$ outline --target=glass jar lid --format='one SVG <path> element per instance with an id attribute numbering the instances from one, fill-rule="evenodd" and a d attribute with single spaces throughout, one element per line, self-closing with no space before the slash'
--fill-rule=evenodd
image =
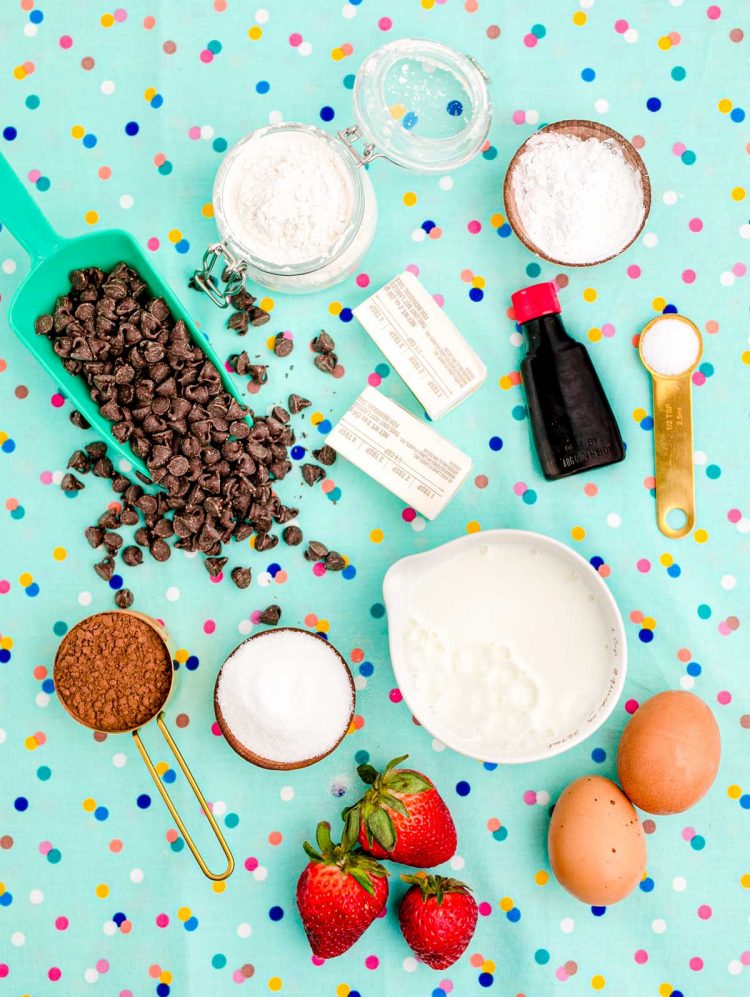
<path id="1" fill-rule="evenodd" d="M 400 39 L 381 46 L 367 57 L 357 73 L 353 94 L 354 110 L 359 131 L 367 144 L 375 147 L 372 158 L 380 155 L 403 167 L 422 172 L 439 172 L 459 166 L 470 160 L 484 145 L 491 123 L 491 103 L 487 85 L 488 77 L 473 59 L 439 42 L 419 39 Z"/>

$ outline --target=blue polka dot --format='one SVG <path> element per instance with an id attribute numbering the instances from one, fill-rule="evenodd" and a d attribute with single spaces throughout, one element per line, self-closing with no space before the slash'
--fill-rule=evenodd
<path id="1" fill-rule="evenodd" d="M 224 822 L 226 827 L 231 829 L 238 826 L 240 819 L 238 814 L 232 812 L 226 815 Z"/>
<path id="2" fill-rule="evenodd" d="M 500 451 L 503 447 L 503 440 L 498 436 L 492 436 L 489 441 L 489 445 L 490 449 L 496 452 Z"/>
<path id="3" fill-rule="evenodd" d="M 152 108 L 157 109 L 161 107 L 164 103 L 164 99 L 162 95 L 157 93 L 153 97 L 150 102 Z"/>
<path id="4" fill-rule="evenodd" d="M 697 157 L 695 152 L 691 150 L 685 150 L 681 156 L 681 161 L 686 165 L 693 165 L 696 161 Z"/>
<path id="5" fill-rule="evenodd" d="M 343 79 L 343 84 L 346 89 L 351 90 L 353 89 L 356 78 L 354 74 L 347 74 Z"/>
<path id="6" fill-rule="evenodd" d="M 82 141 L 83 146 L 87 148 L 94 148 L 98 142 L 97 137 L 93 134 L 84 134 Z"/>
<path id="7" fill-rule="evenodd" d="M 337 486 L 332 489 L 328 494 L 327 492 L 327 498 L 334 503 L 338 501 L 341 497 L 342 493 L 341 489 Z M 351 576 L 345 576 L 343 577 L 353 577 Z M 343 570 L 341 574 L 344 574 Z"/>
<path id="8" fill-rule="evenodd" d="M 596 917 L 601 917 L 605 915 L 606 911 L 606 906 L 592 906 L 591 911 L 592 915 Z"/>
<path id="9" fill-rule="evenodd" d="M 103 806 L 98 806 L 94 812 L 94 816 L 96 820 L 101 822 L 106 820 L 109 816 L 109 812 L 107 808 Z"/>
<path id="10" fill-rule="evenodd" d="M 686 75 L 686 71 L 684 67 L 680 66 L 675 66 L 671 71 L 671 75 L 672 79 L 679 82 L 685 79 Z"/>
<path id="11" fill-rule="evenodd" d="M 703 836 L 695 834 L 690 842 L 692 849 L 700 851 L 705 847 L 705 839 Z M 748 797 L 748 805 L 750 808 L 750 797 Z"/>
<path id="12" fill-rule="evenodd" d="M 49 189 L 51 185 L 51 182 L 49 178 L 45 176 L 40 176 L 36 182 L 36 186 L 38 191 L 43 192 Z"/>
<path id="13" fill-rule="evenodd" d="M 494 840 L 502 842 L 507 839 L 509 833 L 507 828 L 503 825 L 491 833 Z"/>
<path id="14" fill-rule="evenodd" d="M 667 574 L 671 577 L 675 578 L 681 576 L 681 569 L 678 564 L 674 563 L 667 568 Z"/>
<path id="15" fill-rule="evenodd" d="M 338 316 L 341 322 L 347 323 L 351 322 L 353 318 L 353 313 L 350 307 L 343 307 Z"/>
<path id="16" fill-rule="evenodd" d="M 357 764 L 365 764 L 369 761 L 370 757 L 370 753 L 365 749 L 361 749 L 356 752 L 354 757 Z"/>
<path id="17" fill-rule="evenodd" d="M 8 141 L 12 141 L 16 138 L 18 133 L 16 128 L 12 126 L 6 126 L 3 130 L 2 134 L 4 139 Z"/>
<path id="18" fill-rule="evenodd" d="M 306 451 L 304 447 L 297 445 L 291 448 L 290 454 L 293 460 L 300 460 L 304 458 Z"/>
<path id="19" fill-rule="evenodd" d="M 532 505 L 536 503 L 538 497 L 536 491 L 532 489 L 527 488 L 525 492 L 523 493 L 522 498 L 523 503 L 527 505 Z"/>
<path id="20" fill-rule="evenodd" d="M 357 572 L 355 567 L 350 564 L 343 569 L 341 573 L 343 578 L 347 580 L 351 580 L 355 578 Z"/>
<path id="21" fill-rule="evenodd" d="M 446 997 L 446 991 L 440 987 L 436 987 L 431 993 L 431 997 Z M 351 997 L 351 990 L 349 993 L 349 997 Z"/>
<path id="22" fill-rule="evenodd" d="M 654 883 L 653 878 L 647 877 L 639 883 L 641 891 L 648 893 L 652 892 L 654 888 Z"/>
<path id="23" fill-rule="evenodd" d="M 210 40 L 207 45 L 207 49 L 215 55 L 219 54 L 222 50 L 222 45 L 220 41 L 216 40 Z"/>
<path id="24" fill-rule="evenodd" d="M 138 134 L 139 130 L 139 126 L 137 122 L 133 121 L 128 121 L 124 127 L 125 133 L 129 136 L 134 136 Z"/>
<path id="25" fill-rule="evenodd" d="M 432 220 L 428 219 L 422 223 L 421 227 L 425 232 L 429 234 L 432 229 L 436 227 L 436 223 Z"/>
<path id="26" fill-rule="evenodd" d="M 409 111 L 403 116 L 401 123 L 404 129 L 408 130 L 412 130 L 418 122 L 418 116 L 411 111 Z"/>
<path id="27" fill-rule="evenodd" d="M 495 771 L 499 765 L 497 763 L 487 762 L 483 762 L 483 768 L 487 771 Z"/>
<path id="28" fill-rule="evenodd" d="M 734 107 L 731 111 L 729 116 L 733 122 L 739 123 L 745 120 L 746 115 L 744 110 L 739 107 Z"/>
<path id="29" fill-rule="evenodd" d="M 6 649 L 0 649 L 0 663 L 8 663 L 11 659 L 11 652 Z"/>
<path id="30" fill-rule="evenodd" d="M 540 965 L 546 965 L 550 960 L 550 954 L 547 949 L 537 949 L 534 955 L 535 962 Z"/>
<path id="31" fill-rule="evenodd" d="M 50 678 L 46 678 L 42 683 L 41 687 L 43 692 L 49 694 L 53 693 L 55 688 L 54 684 L 54 680 Z"/>
<path id="32" fill-rule="evenodd" d="M 190 248 L 190 244 L 187 240 L 183 238 L 175 244 L 175 250 L 179 253 L 184 255 L 188 252 Z"/>
<path id="33" fill-rule="evenodd" d="M 545 26 L 537 23 L 538 24 L 533 25 L 530 33 L 539 39 L 545 38 L 547 32 Z"/>
<path id="34" fill-rule="evenodd" d="M 644 643 L 649 643 L 653 641 L 654 637 L 653 631 L 645 628 L 640 630 L 638 635 L 640 640 Z"/>
<path id="35" fill-rule="evenodd" d="M 498 236 L 502 238 L 508 238 L 512 234 L 512 230 L 510 224 L 506 222 L 497 229 Z"/>
<path id="36" fill-rule="evenodd" d="M 0 906 L 8 907 L 12 904 L 13 900 L 13 896 L 10 892 L 6 890 L 0 897 Z"/>
<path id="37" fill-rule="evenodd" d="M 24 518 L 25 514 L 25 508 L 20 505 L 11 511 L 11 517 L 15 520 L 20 520 Z"/>
<path id="38" fill-rule="evenodd" d="M 60 850 L 56 848 L 52 848 L 47 854 L 46 858 L 49 863 L 54 864 L 58 864 L 62 858 Z"/>
<path id="39" fill-rule="evenodd" d="M 185 930 L 191 932 L 197 929 L 199 924 L 198 919 L 194 916 L 192 916 L 184 922 L 184 926 Z"/>
<path id="40" fill-rule="evenodd" d="M 513 418 L 517 421 L 522 421 L 526 419 L 527 415 L 527 411 L 524 405 L 518 405 L 513 408 L 511 413 Z"/>
<path id="41" fill-rule="evenodd" d="M 710 618 L 712 614 L 712 611 L 710 606 L 706 604 L 700 604 L 697 608 L 697 613 L 700 618 L 705 620 Z"/>
<path id="42" fill-rule="evenodd" d="M 590 559 L 590 563 L 592 567 L 596 570 L 605 563 L 603 558 L 599 556 L 595 556 Z"/>
<path id="43" fill-rule="evenodd" d="M 382 378 L 388 377 L 391 372 L 391 369 L 389 365 L 385 363 L 378 363 L 375 368 L 375 372 Z"/>
<path id="44" fill-rule="evenodd" d="M 56 621 L 53 626 L 53 633 L 58 636 L 63 636 L 67 632 L 68 628 L 67 624 L 63 621 Z"/>
<path id="45" fill-rule="evenodd" d="M 677 314 L 678 310 L 677 306 L 673 304 L 667 304 L 663 310 L 663 314 Z"/>
<path id="46" fill-rule="evenodd" d="M 717 465 L 711 464 L 706 467 L 706 474 L 709 479 L 718 479 L 721 474 L 721 468 Z"/>
<path id="47" fill-rule="evenodd" d="M 376 603 L 371 606 L 370 610 L 370 614 L 373 618 L 377 619 L 382 618 L 385 614 L 385 608 L 383 604 L 380 603 Z"/>
<path id="48" fill-rule="evenodd" d="M 320 433 L 326 435 L 331 431 L 332 425 L 328 419 L 324 419 L 318 424 L 317 428 Z"/>
<path id="49" fill-rule="evenodd" d="M 484 291 L 480 288 L 471 288 L 469 292 L 469 297 L 471 301 L 478 302 L 483 300 L 484 295 Z"/>
<path id="50" fill-rule="evenodd" d="M 657 112 L 661 108 L 662 104 L 661 99 L 654 97 L 652 97 L 647 100 L 646 105 L 647 109 L 652 112 Z"/>
<path id="51" fill-rule="evenodd" d="M 146 809 L 150 807 L 152 801 L 150 795 L 144 793 L 138 796 L 136 802 L 139 809 Z"/>
<path id="52" fill-rule="evenodd" d="M 194 655 L 190 655 L 185 662 L 186 669 L 192 671 L 196 670 L 199 666 L 199 658 Z"/>
<path id="53" fill-rule="evenodd" d="M 464 797 L 468 796 L 471 790 L 470 784 L 466 781 L 462 780 L 456 784 L 456 792 L 459 796 Z"/>
<path id="54" fill-rule="evenodd" d="M 699 663 L 695 662 L 691 662 L 687 664 L 686 670 L 687 674 L 693 677 L 698 677 L 702 672 L 702 667 Z"/>
<path id="55" fill-rule="evenodd" d="M 12 453 L 16 447 L 16 442 L 12 439 L 8 439 L 3 442 L 1 446 L 2 450 L 6 453 Z"/>
<path id="56" fill-rule="evenodd" d="M 170 161 L 166 160 L 158 167 L 158 171 L 160 175 L 169 175 L 173 170 L 173 165 Z"/>
<path id="57" fill-rule="evenodd" d="M 328 122 L 334 119 L 335 115 L 335 112 L 333 108 L 327 105 L 321 108 L 320 113 L 320 117 L 324 122 Z"/>
<path id="58" fill-rule="evenodd" d="M 595 79 L 596 75 L 594 68 L 586 67 L 581 72 L 581 77 L 584 82 L 591 82 Z"/>
<path id="59" fill-rule="evenodd" d="M 463 112 L 463 104 L 458 100 L 454 99 L 454 100 L 449 101 L 446 107 L 447 113 L 452 116 L 460 116 Z"/>
<path id="60" fill-rule="evenodd" d="M 541 266 L 537 263 L 533 262 L 526 265 L 526 272 L 529 277 L 535 278 L 539 276 L 541 272 Z"/>
<path id="61" fill-rule="evenodd" d="M 227 957 L 221 953 L 217 953 L 212 957 L 211 962 L 213 968 L 220 969 L 226 965 L 227 961 Z"/>
<path id="62" fill-rule="evenodd" d="M 212 143 L 212 147 L 215 152 L 222 153 L 228 148 L 228 142 L 226 138 L 220 137 L 216 137 Z"/>
<path id="63" fill-rule="evenodd" d="M 167 997 L 170 993 L 170 988 L 168 984 L 164 983 L 159 983 L 156 988 L 157 997 Z"/>
<path id="64" fill-rule="evenodd" d="M 605 750 L 601 747 L 597 747 L 592 750 L 591 755 L 592 760 L 596 763 L 603 763 L 606 759 L 607 755 Z"/>
<path id="65" fill-rule="evenodd" d="M 167 784 L 173 784 L 176 780 L 177 776 L 175 770 L 171 769 L 167 769 L 164 773 L 162 777 L 162 781 Z"/>
<path id="66" fill-rule="evenodd" d="M 116 912 L 112 917 L 112 921 L 119 927 L 127 918 L 125 912 Z"/>
<path id="67" fill-rule="evenodd" d="M 43 22 L 44 16 L 43 12 L 39 10 L 32 10 L 29 14 L 29 21 L 34 24 L 39 24 Z"/>
<path id="68" fill-rule="evenodd" d="M 746 810 L 750 809 L 750 794 L 744 794 L 740 797 L 739 802 L 741 807 Z"/>
<path id="69" fill-rule="evenodd" d="M 284 918 L 284 913 L 283 909 L 279 906 L 272 906 L 269 910 L 269 917 L 272 921 L 277 922 Z"/>
<path id="70" fill-rule="evenodd" d="M 273 562 L 267 566 L 267 571 L 274 579 L 281 569 L 282 571 L 281 565 L 275 562 Z"/>
<path id="71" fill-rule="evenodd" d="M 640 427 L 645 431 L 650 431 L 653 429 L 654 423 L 652 416 L 646 416 L 641 420 Z"/>
<path id="72" fill-rule="evenodd" d="M 265 80 L 260 80 L 256 85 L 255 89 L 258 94 L 265 94 L 269 92 L 270 88 L 270 83 Z"/>
<path id="73" fill-rule="evenodd" d="M 51 770 L 47 765 L 43 765 L 38 768 L 36 773 L 37 777 L 40 781 L 48 781 L 52 775 Z"/>
<path id="74" fill-rule="evenodd" d="M 40 590 L 39 586 L 36 582 L 32 582 L 25 590 L 26 595 L 30 597 L 35 597 L 39 594 Z"/>
<path id="75" fill-rule="evenodd" d="M 118 574 L 114 574 L 109 581 L 109 586 L 114 590 L 118 590 L 123 587 L 124 581 L 122 577 Z"/>
<path id="76" fill-rule="evenodd" d="M 20 812 L 24 812 L 28 809 L 29 805 L 28 799 L 22 796 L 18 796 L 14 801 L 14 807 L 16 811 Z"/>
<path id="77" fill-rule="evenodd" d="M 37 109 L 40 105 L 41 101 L 39 95 L 31 94 L 26 97 L 25 106 L 29 109 L 33 110 Z"/>
<path id="78" fill-rule="evenodd" d="M 509 921 L 513 923 L 517 923 L 521 918 L 521 911 L 517 908 L 514 907 L 506 913 L 506 916 Z"/>
<path id="79" fill-rule="evenodd" d="M 482 972 L 478 978 L 479 985 L 485 988 L 489 988 L 494 983 L 494 978 L 492 974 L 486 972 Z"/>
<path id="80" fill-rule="evenodd" d="M 180 852 L 184 849 L 185 845 L 184 839 L 179 837 L 169 845 L 173 852 Z"/>

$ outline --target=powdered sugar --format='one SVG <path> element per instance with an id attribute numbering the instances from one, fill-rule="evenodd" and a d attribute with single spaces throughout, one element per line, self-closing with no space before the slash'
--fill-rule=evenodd
<path id="1" fill-rule="evenodd" d="M 616 255 L 630 243 L 640 228 L 645 212 L 643 186 L 639 171 L 630 164 L 615 139 L 582 138 L 563 133 L 542 131 L 529 139 L 514 168 L 511 187 L 518 215 L 526 237 L 546 256 L 562 264 L 592 264 Z"/>
<path id="2" fill-rule="evenodd" d="M 692 324 L 678 317 L 664 316 L 655 321 L 642 335 L 640 345 L 641 354 L 648 367 L 658 374 L 666 376 L 676 376 L 692 369 L 698 358 L 701 347 L 701 342 Z"/>
<path id="3" fill-rule="evenodd" d="M 306 632 L 290 629 L 262 632 L 241 644 L 227 660 L 222 669 L 217 690 L 218 703 L 225 722 L 231 732 L 247 749 L 268 760 L 285 763 L 301 761 L 323 755 L 333 748 L 348 726 L 353 708 L 353 692 L 349 676 L 337 652 L 322 639 Z"/>

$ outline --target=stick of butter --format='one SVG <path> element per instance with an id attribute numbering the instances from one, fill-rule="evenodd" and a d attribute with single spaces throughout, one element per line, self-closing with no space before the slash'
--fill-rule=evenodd
<path id="1" fill-rule="evenodd" d="M 428 519 L 434 519 L 456 493 L 470 472 L 473 463 L 469 457 L 403 408 L 369 385 L 332 430 L 326 440 L 335 450 Z"/>
<path id="2" fill-rule="evenodd" d="M 412 273 L 407 271 L 398 275 L 353 310 L 356 317 L 432 418 L 436 419 L 445 414 L 480 387 L 488 370 L 451 321 Z"/>

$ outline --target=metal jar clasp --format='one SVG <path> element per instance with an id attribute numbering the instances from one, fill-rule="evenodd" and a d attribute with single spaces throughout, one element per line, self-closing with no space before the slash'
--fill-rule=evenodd
<path id="1" fill-rule="evenodd" d="M 221 308 L 226 308 L 230 303 L 231 298 L 243 290 L 247 265 L 246 261 L 238 259 L 230 252 L 225 243 L 221 242 L 210 245 L 203 256 L 202 267 L 194 271 L 190 282 L 191 286 L 208 294 L 212 301 Z M 226 262 L 221 275 L 221 281 L 225 287 L 220 288 L 216 278 L 212 276 L 212 271 L 220 257 Z"/>

